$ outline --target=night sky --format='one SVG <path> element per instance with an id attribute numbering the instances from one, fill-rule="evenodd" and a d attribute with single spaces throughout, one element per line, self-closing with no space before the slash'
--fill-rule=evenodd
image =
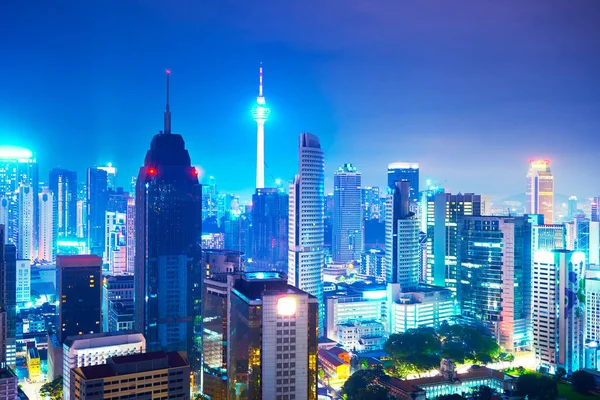
<path id="1" fill-rule="evenodd" d="M 254 187 L 256 126 L 249 113 L 257 93 L 259 62 L 264 64 L 265 97 L 273 113 L 266 125 L 267 186 L 274 176 L 288 181 L 297 171 L 297 135 L 305 130 L 320 136 L 326 155 L 328 191 L 336 168 L 349 161 L 362 171 L 364 185 L 384 185 L 388 161 L 420 162 L 422 178 L 432 178 L 450 190 L 504 196 L 523 192 L 530 157 L 551 158 L 557 193 L 582 196 L 599 195 L 600 94 L 600 1 L 499 0 L 381 1 L 364 0 L 182 1 L 173 0 L 33 1 L 3 1 L 0 10 L 0 144 L 22 145 L 35 151 L 45 180 L 49 169 L 56 166 L 77 170 L 83 180 L 85 167 L 113 162 L 119 169 L 118 184 L 128 186 L 131 175 L 136 175 L 153 135 L 162 129 L 165 68 L 171 68 L 171 102 L 174 132 L 183 134 L 194 165 L 216 178 L 220 189 L 248 195 Z"/>

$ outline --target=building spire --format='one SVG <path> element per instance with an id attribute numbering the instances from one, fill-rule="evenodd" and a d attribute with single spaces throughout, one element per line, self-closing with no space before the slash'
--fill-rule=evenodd
<path id="1" fill-rule="evenodd" d="M 171 73 L 172 72 L 168 69 L 165 70 L 166 78 L 166 107 L 164 115 L 164 133 L 166 134 L 170 134 L 171 132 L 171 115 L 169 101 L 169 78 Z"/>
<path id="2" fill-rule="evenodd" d="M 259 76 L 259 97 L 263 97 L 263 77 L 262 66 L 262 62 L 260 63 Z"/>

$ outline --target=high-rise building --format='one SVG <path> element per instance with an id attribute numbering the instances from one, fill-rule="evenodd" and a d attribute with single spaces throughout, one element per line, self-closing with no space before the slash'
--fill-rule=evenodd
<path id="1" fill-rule="evenodd" d="M 88 168 L 87 173 L 87 222 L 88 248 L 92 254 L 103 256 L 105 245 L 105 215 L 108 205 L 108 198 L 107 175 L 106 171 L 96 168 Z"/>
<path id="2" fill-rule="evenodd" d="M 82 200 L 77 200 L 77 232 L 76 234 L 77 238 L 87 238 L 88 219 L 87 212 L 87 199 Z M 87 188 L 86 191 L 87 193 Z"/>
<path id="3" fill-rule="evenodd" d="M 361 173 L 351 164 L 344 164 L 334 175 L 334 202 L 332 228 L 332 254 L 334 262 L 344 263 L 360 260 L 363 249 L 363 240 L 361 196 Z"/>
<path id="4" fill-rule="evenodd" d="M 532 299 L 534 304 L 532 316 L 533 324 L 533 347 L 535 356 L 536 366 L 539 370 L 553 374 L 560 366 L 570 373 L 580 369 L 584 360 L 583 350 L 584 338 L 584 316 L 583 305 L 579 303 L 578 298 L 583 295 L 581 282 L 585 267 L 585 255 L 580 252 L 575 252 L 568 250 L 555 250 L 553 251 L 538 251 L 534 253 Z"/>
<path id="5" fill-rule="evenodd" d="M 288 281 L 291 285 L 307 292 L 316 297 L 320 306 L 323 307 L 324 228 L 324 153 L 317 137 L 309 133 L 304 133 L 300 135 L 299 148 L 299 172 L 289 190 L 289 235 Z M 319 328 L 322 333 L 323 327 L 323 308 L 319 314 Z"/>
<path id="6" fill-rule="evenodd" d="M 373 277 L 384 282 L 386 275 L 385 251 L 378 249 L 370 249 L 362 254 L 360 267 L 362 275 L 369 276 Z"/>
<path id="7" fill-rule="evenodd" d="M 532 255 L 535 251 L 542 250 L 551 251 L 557 249 L 565 249 L 565 239 L 566 235 L 565 226 L 561 224 L 551 224 L 547 225 L 532 225 Z"/>
<path id="8" fill-rule="evenodd" d="M 147 341 L 148 351 L 184 351 L 194 373 L 201 372 L 202 336 L 201 298 L 202 294 L 202 281 L 200 251 L 202 220 L 202 188 L 198 181 L 198 172 L 193 166 L 181 135 L 171 133 L 171 117 L 168 94 L 170 72 L 167 70 L 167 104 L 164 116 L 164 130 L 153 137 L 136 182 L 136 203 L 135 304 L 135 322 L 136 330 L 143 333 Z M 194 391 L 202 381 L 194 378 Z"/>
<path id="9" fill-rule="evenodd" d="M 276 188 L 258 188 L 252 198 L 252 258 L 254 267 L 263 270 L 275 270 L 283 272 L 287 272 L 288 253 L 288 237 L 289 199 L 287 194 Z"/>
<path id="10" fill-rule="evenodd" d="M 18 200 L 18 211 L 19 215 L 17 247 L 17 258 L 21 259 L 25 259 L 33 261 L 35 258 L 36 248 L 35 244 L 34 217 L 35 216 L 34 209 L 35 205 L 34 200 L 34 196 L 32 187 L 24 185 L 21 185 L 18 190 L 17 196 Z"/>
<path id="11" fill-rule="evenodd" d="M 410 211 L 410 182 L 406 180 L 398 181 L 391 187 L 386 206 L 386 248 L 385 252 L 386 262 L 386 282 L 391 283 L 399 283 L 402 291 L 412 290 L 418 287 L 419 281 L 419 222 L 414 213 Z"/>
<path id="12" fill-rule="evenodd" d="M 419 200 L 419 163 L 397 162 L 388 164 L 388 188 L 393 189 L 395 182 L 405 180 L 409 181 L 410 187 L 410 201 L 411 205 Z"/>
<path id="13" fill-rule="evenodd" d="M 105 248 L 103 260 L 108 266 L 109 272 L 114 275 L 120 275 L 127 272 L 127 213 L 108 211 L 104 214 L 106 215 Z"/>
<path id="14" fill-rule="evenodd" d="M 15 367 L 16 363 L 16 290 L 17 250 L 15 245 L 10 243 L 1 246 L 0 255 L 0 310 L 1 314 L 0 317 L 2 326 L 0 336 L 0 342 L 3 342 L 3 347 L 0 351 L 0 355 L 3 355 L 4 359 L 0 359 L 0 366 L 6 366 Z M 4 227 L 0 225 L 0 236 L 4 236 Z"/>
<path id="15" fill-rule="evenodd" d="M 56 256 L 57 280 L 59 307 L 58 339 L 61 344 L 69 336 L 102 332 L 101 281 L 102 259 L 95 255 L 82 255 L 62 256 Z"/>
<path id="16" fill-rule="evenodd" d="M 106 171 L 107 175 L 107 188 L 111 190 L 116 191 L 117 189 L 116 183 L 117 169 L 110 162 L 105 166 L 97 167 L 98 169 Z"/>
<path id="17" fill-rule="evenodd" d="M 142 334 L 134 333 L 119 332 L 117 333 L 100 333 L 71 336 L 66 339 L 63 348 L 62 372 L 63 378 L 63 400 L 71 400 L 70 391 L 71 373 L 71 369 L 99 365 L 105 365 L 108 359 L 112 357 L 122 356 L 145 353 L 146 341 Z M 111 398 L 107 396 L 103 398 Z"/>
<path id="18" fill-rule="evenodd" d="M 30 150 L 22 148 L 10 146 L 0 146 L 0 220 L 6 219 L 6 242 L 9 243 L 17 244 L 18 226 L 19 228 L 17 194 L 18 188 L 22 185 L 28 186 L 32 188 L 33 193 L 37 194 L 39 185 L 38 170 L 38 165 L 35 158 Z M 36 195 L 34 198 L 33 216 L 34 226 L 34 237 L 37 238 L 37 221 L 38 199 Z"/>
<path id="19" fill-rule="evenodd" d="M 126 223 L 126 241 L 127 263 L 126 269 L 127 273 L 134 274 L 135 258 L 135 199 L 132 197 L 130 197 L 127 202 Z"/>
<path id="20" fill-rule="evenodd" d="M 570 220 L 574 218 L 577 214 L 578 206 L 578 201 L 576 196 L 570 196 L 568 200 L 568 212 L 567 219 Z"/>
<path id="21" fill-rule="evenodd" d="M 585 340 L 587 343 L 600 342 L 600 266 L 591 266 L 585 270 Z"/>
<path id="22" fill-rule="evenodd" d="M 531 328 L 531 225 L 526 217 L 512 217 L 487 216 L 483 217 L 465 217 L 459 221 L 460 236 L 459 253 L 459 270 L 457 296 L 463 320 L 467 323 L 485 327 L 496 339 L 501 346 L 511 352 L 528 349 L 531 344 L 530 332 Z"/>
<path id="23" fill-rule="evenodd" d="M 545 223 L 550 224 L 554 222 L 554 179 L 549 166 L 550 161 L 546 160 L 531 160 L 529 170 L 527 174 L 526 199 L 526 213 L 531 214 L 543 214 Z"/>
<path id="24" fill-rule="evenodd" d="M 574 240 L 574 245 L 573 249 L 584 253 L 588 265 L 600 265 L 600 223 L 590 221 L 589 219 L 582 216 L 577 216 L 573 221 L 575 231 Z"/>
<path id="25" fill-rule="evenodd" d="M 232 250 L 245 253 L 251 259 L 252 244 L 251 235 L 251 220 L 248 214 L 231 211 L 221 220 L 224 234 L 224 248 L 228 250 Z"/>
<path id="26" fill-rule="evenodd" d="M 380 206 L 380 192 L 379 187 L 362 187 L 361 190 L 361 204 L 363 212 L 363 219 L 367 220 L 376 219 L 380 219 L 381 215 Z"/>
<path id="27" fill-rule="evenodd" d="M 105 364 L 76 368 L 70 371 L 70 400 L 96 399 L 118 399 L 129 398 L 160 399 L 173 399 L 190 400 L 190 364 L 177 352 L 159 352 L 136 354 L 109 358 Z"/>
<path id="28" fill-rule="evenodd" d="M 600 222 L 600 216 L 599 209 L 600 197 L 594 197 L 590 205 L 591 211 L 591 221 L 594 222 Z"/>
<path id="29" fill-rule="evenodd" d="M 236 279 L 232 278 L 228 310 L 228 391 L 234 398 L 236 393 L 245 393 L 245 399 L 266 399 L 291 398 L 306 400 L 317 400 L 317 359 L 318 303 L 315 297 L 288 284 L 284 275 L 274 272 L 247 273 Z"/>
<path id="30" fill-rule="evenodd" d="M 78 197 L 77 176 L 76 172 L 58 168 L 55 168 L 50 171 L 49 178 L 49 189 L 53 192 L 56 203 L 56 212 L 55 216 L 58 236 L 65 237 L 72 237 L 76 236 L 77 230 L 77 203 Z"/>
<path id="31" fill-rule="evenodd" d="M 264 152 L 264 125 L 270 114 L 270 109 L 266 106 L 266 102 L 263 93 L 263 79 L 262 64 L 261 62 L 259 73 L 259 94 L 256 100 L 256 104 L 252 110 L 253 117 L 257 124 L 257 154 L 256 177 L 256 189 L 264 188 L 264 169 L 265 165 Z"/>
<path id="32" fill-rule="evenodd" d="M 16 304 L 23 307 L 31 301 L 31 262 L 28 260 L 17 260 L 16 263 L 15 279 L 16 281 Z"/>
<path id="33" fill-rule="evenodd" d="M 134 277 L 131 275 L 122 275 L 118 276 L 103 276 L 102 295 L 102 312 L 103 316 L 102 321 L 102 332 L 110 332 L 110 313 L 113 303 L 129 303 L 133 306 L 134 298 Z"/>
<path id="34" fill-rule="evenodd" d="M 48 190 L 44 190 L 38 194 L 39 198 L 39 230 L 38 253 L 37 259 L 40 261 L 52 262 L 55 260 L 56 238 L 56 234 L 54 213 L 56 205 L 52 191 Z"/>
<path id="35" fill-rule="evenodd" d="M 442 188 L 433 187 L 422 193 L 421 208 L 421 231 L 426 234 L 427 246 L 425 282 L 431 285 L 448 287 L 455 293 L 457 284 L 457 247 L 459 239 L 459 234 L 457 229 L 459 220 L 466 216 L 481 216 L 481 196 L 473 193 L 455 194 L 445 193 Z"/>

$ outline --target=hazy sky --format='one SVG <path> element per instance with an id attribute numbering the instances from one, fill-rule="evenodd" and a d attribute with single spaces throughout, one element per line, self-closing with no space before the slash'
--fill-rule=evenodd
<path id="1" fill-rule="evenodd" d="M 600 1 L 503 0 L 499 1 L 302 0 L 228 1 L 177 0 L 31 1 L 3 1 L 0 7 L 0 143 L 23 145 L 36 151 L 44 179 L 54 165 L 77 170 L 83 180 L 85 167 L 112 162 L 119 168 L 119 183 L 125 186 L 141 165 L 152 136 L 162 128 L 164 101 L 164 68 L 171 68 L 171 102 L 174 132 L 184 135 L 193 163 L 215 177 L 221 189 L 248 195 L 255 183 L 255 124 L 249 112 L 257 93 L 259 61 L 264 63 L 265 96 L 273 114 L 266 126 L 267 185 L 273 176 L 289 180 L 297 171 L 297 139 L 300 132 L 309 131 L 320 137 L 326 154 L 327 183 L 330 187 L 334 170 L 347 161 L 362 170 L 364 185 L 384 185 L 387 163 L 395 161 L 420 162 L 423 181 L 428 176 L 453 191 L 473 191 L 499 196 L 523 192 L 528 160 L 533 157 L 551 158 L 557 192 L 585 196 L 600 193 L 598 152 L 600 136 Z"/>

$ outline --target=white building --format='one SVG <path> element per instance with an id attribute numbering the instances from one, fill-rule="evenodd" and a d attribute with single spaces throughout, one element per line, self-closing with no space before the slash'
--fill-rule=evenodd
<path id="1" fill-rule="evenodd" d="M 389 333 L 403 333 L 410 329 L 415 329 L 421 327 L 426 327 L 439 328 L 443 322 L 447 322 L 451 324 L 459 312 L 457 308 L 456 300 L 449 289 L 422 289 L 418 291 L 406 293 L 401 293 L 399 284 L 389 284 L 387 288 L 387 295 L 389 314 Z"/>
<path id="2" fill-rule="evenodd" d="M 87 200 L 78 200 L 76 204 L 77 210 L 77 238 L 86 238 L 87 220 L 88 216 L 87 215 Z"/>
<path id="3" fill-rule="evenodd" d="M 344 263 L 360 260 L 363 249 L 363 234 L 362 230 L 363 210 L 361 206 L 361 175 L 352 164 L 344 164 L 334 175 L 334 202 L 332 226 L 332 254 L 334 262 Z"/>
<path id="4" fill-rule="evenodd" d="M 382 323 L 374 321 L 362 321 L 349 324 L 341 324 L 337 326 L 335 339 L 345 350 L 358 352 L 365 351 L 381 350 L 387 338 L 385 327 Z"/>
<path id="5" fill-rule="evenodd" d="M 34 208 L 33 191 L 30 186 L 20 185 L 18 193 L 18 231 L 17 254 L 17 259 L 27 259 L 31 261 L 35 260 L 34 216 Z"/>
<path id="6" fill-rule="evenodd" d="M 600 343 L 600 266 L 592 266 L 586 270 L 585 283 L 585 322 L 585 338 L 586 342 L 596 342 L 596 344 Z M 597 349 L 597 345 L 593 347 Z"/>
<path id="7" fill-rule="evenodd" d="M 31 295 L 31 273 L 30 275 L 31 262 L 28 260 L 17 260 L 16 265 L 16 301 L 18 305 L 24 305 L 30 301 Z"/>
<path id="8" fill-rule="evenodd" d="M 43 192 L 38 194 L 39 200 L 39 230 L 38 253 L 38 261 L 44 261 L 51 262 L 55 261 L 55 237 L 56 233 L 54 215 L 54 196 L 51 190 L 44 190 Z"/>
<path id="9" fill-rule="evenodd" d="M 127 272 L 127 217 L 126 213 L 107 211 L 105 215 L 106 220 L 105 243 L 103 262 L 109 266 L 109 271 L 114 275 L 119 275 Z"/>
<path id="10" fill-rule="evenodd" d="M 299 173 L 290 187 L 289 196 L 289 221 L 288 246 L 289 250 L 288 265 L 288 283 L 317 297 L 320 306 L 319 319 L 319 331 L 321 336 L 323 331 L 323 288 L 324 244 L 324 154 L 317 137 L 309 133 L 300 134 L 299 150 Z"/>
<path id="11" fill-rule="evenodd" d="M 135 354 L 140 353 L 145 353 L 146 349 L 146 341 L 143 335 L 138 333 L 124 334 L 97 333 L 67 337 L 63 346 L 63 356 L 62 360 L 63 376 L 63 400 L 69 400 L 70 396 L 70 385 L 71 369 L 80 367 L 106 364 L 106 360 L 111 357 Z"/>
<path id="12" fill-rule="evenodd" d="M 584 360 L 584 318 L 583 305 L 579 304 L 578 298 L 579 294 L 585 266 L 585 257 L 583 253 L 566 250 L 556 250 L 552 251 L 538 251 L 533 254 L 533 285 L 532 289 L 533 311 L 533 343 L 536 366 L 553 374 L 558 367 L 563 367 L 569 373 L 573 372 L 582 368 Z"/>

